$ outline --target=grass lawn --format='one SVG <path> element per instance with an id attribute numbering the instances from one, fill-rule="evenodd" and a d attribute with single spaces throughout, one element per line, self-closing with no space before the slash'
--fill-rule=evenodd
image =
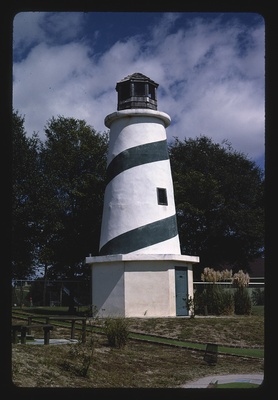
<path id="1" fill-rule="evenodd" d="M 227 354 L 219 354 L 216 365 L 208 365 L 204 360 L 204 353 L 193 349 L 173 347 L 167 345 L 138 341 L 129 339 L 125 348 L 115 348 L 109 346 L 106 336 L 93 332 L 87 335 L 86 345 L 78 344 L 54 345 L 26 345 L 16 344 L 12 345 L 12 374 L 11 379 L 14 385 L 20 387 L 101 388 L 178 388 L 190 381 L 212 375 L 264 373 L 264 359 L 244 356 L 239 357 Z M 224 347 L 231 346 L 261 350 L 264 345 L 264 314 L 257 310 L 250 316 L 178 318 L 156 318 L 142 319 L 130 318 L 128 322 L 129 330 L 133 332 L 162 336 L 176 340 L 205 343 L 212 342 Z M 51 338 L 69 338 L 69 328 L 56 326 L 51 333 Z M 99 320 L 92 323 L 102 326 L 103 321 Z"/>

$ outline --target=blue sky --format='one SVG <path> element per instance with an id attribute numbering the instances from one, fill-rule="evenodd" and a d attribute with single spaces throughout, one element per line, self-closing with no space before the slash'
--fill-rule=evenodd
<path id="1" fill-rule="evenodd" d="M 105 131 L 104 119 L 107 114 L 116 111 L 117 103 L 116 82 L 135 72 L 143 73 L 159 84 L 157 92 L 158 110 L 168 113 L 173 121 L 166 131 L 169 142 L 175 137 L 181 139 L 206 135 L 218 144 L 228 139 L 234 149 L 241 152 L 264 169 L 265 139 L 265 26 L 263 17 L 256 13 L 197 13 L 177 12 L 173 13 L 153 12 L 22 12 L 15 16 L 13 26 L 13 106 L 25 119 L 25 128 L 29 136 L 36 131 L 43 140 L 45 125 L 50 118 L 60 115 L 83 119 L 101 133 Z"/>

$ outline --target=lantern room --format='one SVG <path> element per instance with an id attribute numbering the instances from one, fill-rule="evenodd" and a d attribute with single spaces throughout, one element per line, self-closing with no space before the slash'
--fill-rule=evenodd
<path id="1" fill-rule="evenodd" d="M 118 101 L 117 110 L 131 109 L 142 108 L 146 109 L 157 110 L 157 104 L 156 91 L 158 84 L 144 75 L 140 73 L 133 73 L 135 74 L 129 75 L 117 83 L 116 88 L 117 93 L 118 91 Z"/>

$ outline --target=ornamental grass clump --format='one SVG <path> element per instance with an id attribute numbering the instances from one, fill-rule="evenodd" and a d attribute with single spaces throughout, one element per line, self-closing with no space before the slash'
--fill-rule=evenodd
<path id="1" fill-rule="evenodd" d="M 232 270 L 215 271 L 214 269 L 206 267 L 201 275 L 201 280 L 208 283 L 205 288 L 202 294 L 200 299 L 204 306 L 208 314 L 212 314 L 217 315 L 224 314 L 226 315 L 234 313 L 234 306 L 233 295 L 223 287 L 215 283 L 220 282 L 231 281 L 232 275 Z"/>
<path id="2" fill-rule="evenodd" d="M 232 279 L 233 285 L 239 288 L 243 288 L 248 286 L 249 284 L 250 278 L 248 273 L 245 273 L 241 270 L 238 271 L 238 272 L 234 274 Z"/>
<path id="3" fill-rule="evenodd" d="M 105 320 L 104 329 L 108 340 L 108 344 L 113 347 L 121 348 L 125 346 L 127 342 L 129 333 L 128 330 L 128 324 L 127 319 L 126 319 L 122 317 L 118 317 L 112 318 L 110 317 Z"/>
<path id="4" fill-rule="evenodd" d="M 232 270 L 227 270 L 227 269 L 220 271 L 216 271 L 212 268 L 207 268 L 206 267 L 201 275 L 201 280 L 205 282 L 213 282 L 213 283 L 221 281 L 231 281 L 232 279 Z"/>
<path id="5" fill-rule="evenodd" d="M 236 288 L 234 295 L 235 313 L 239 315 L 249 315 L 251 314 L 252 306 L 252 301 L 248 291 L 247 287 L 249 284 L 250 278 L 248 273 L 244 273 L 241 269 L 238 272 L 233 275 L 233 284 Z"/>

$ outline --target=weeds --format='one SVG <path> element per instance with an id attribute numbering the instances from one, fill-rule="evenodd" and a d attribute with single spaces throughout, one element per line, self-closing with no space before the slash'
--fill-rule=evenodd
<path id="1" fill-rule="evenodd" d="M 77 344 L 72 346 L 69 352 L 68 359 L 64 360 L 61 366 L 65 371 L 69 371 L 74 373 L 78 376 L 83 377 L 87 377 L 89 369 L 93 360 L 94 348 L 94 343 L 93 332 L 94 331 L 90 330 L 90 338 L 84 344 L 81 337 Z"/>
<path id="2" fill-rule="evenodd" d="M 114 318 L 108 318 L 105 320 L 104 329 L 108 340 L 108 344 L 113 347 L 116 347 L 121 348 L 125 346 L 127 342 L 129 333 L 128 330 L 128 324 L 127 319 L 121 317 L 118 317 Z"/>

